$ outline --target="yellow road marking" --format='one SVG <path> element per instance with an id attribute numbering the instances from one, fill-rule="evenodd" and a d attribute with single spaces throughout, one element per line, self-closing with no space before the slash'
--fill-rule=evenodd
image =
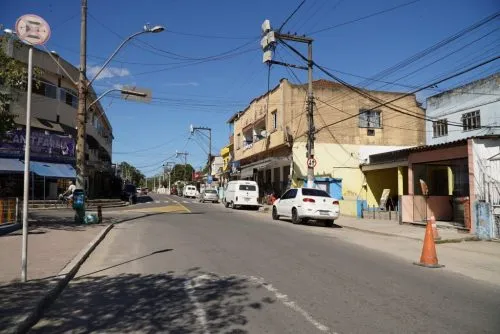
<path id="1" fill-rule="evenodd" d="M 185 212 L 190 213 L 190 210 L 188 209 L 184 206 L 180 204 L 173 204 L 175 205 L 171 205 L 159 207 L 148 207 L 133 209 L 125 210 L 128 212 L 134 212 L 153 213 L 180 213 Z"/>

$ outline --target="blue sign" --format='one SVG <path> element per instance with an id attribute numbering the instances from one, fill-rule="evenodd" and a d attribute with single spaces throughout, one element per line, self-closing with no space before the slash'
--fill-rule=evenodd
<path id="1" fill-rule="evenodd" d="M 210 184 L 213 182 L 213 179 L 211 175 L 208 175 L 207 179 L 207 183 Z"/>

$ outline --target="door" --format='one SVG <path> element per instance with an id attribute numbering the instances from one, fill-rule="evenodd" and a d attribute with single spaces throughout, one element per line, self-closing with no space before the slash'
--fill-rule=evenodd
<path id="1" fill-rule="evenodd" d="M 285 193 L 280 201 L 279 210 L 279 214 L 282 215 L 287 216 L 291 216 L 291 212 L 297 193 L 297 189 L 290 189 Z"/>

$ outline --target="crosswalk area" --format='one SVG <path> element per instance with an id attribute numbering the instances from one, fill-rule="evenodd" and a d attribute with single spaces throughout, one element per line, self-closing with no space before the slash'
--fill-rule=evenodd
<path id="1" fill-rule="evenodd" d="M 145 202 L 139 202 L 135 205 L 142 205 L 163 204 L 200 204 L 208 205 L 206 204 L 215 205 L 221 205 L 221 203 L 204 202 L 200 202 L 196 199 L 181 199 L 177 200 L 157 200 Z"/>

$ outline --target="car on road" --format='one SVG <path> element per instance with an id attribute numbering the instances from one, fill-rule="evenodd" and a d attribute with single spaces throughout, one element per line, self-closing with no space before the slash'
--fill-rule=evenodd
<path id="1" fill-rule="evenodd" d="M 186 185 L 183 189 L 183 197 L 190 198 L 196 198 L 197 194 L 197 190 L 195 186 L 191 185 Z"/>
<path id="2" fill-rule="evenodd" d="M 173 195 L 178 195 L 178 191 L 176 187 L 172 187 L 170 191 L 170 194 Z"/>
<path id="3" fill-rule="evenodd" d="M 124 186 L 121 193 L 121 200 L 129 202 L 131 204 L 136 204 L 137 202 L 137 190 L 136 186 L 131 184 L 128 184 Z"/>
<path id="4" fill-rule="evenodd" d="M 274 202 L 272 210 L 272 216 L 273 220 L 277 220 L 281 217 L 291 217 L 293 224 L 299 224 L 311 219 L 314 220 L 320 220 L 324 222 L 325 226 L 332 227 L 334 222 L 340 215 L 339 201 L 329 195 L 326 191 L 313 188 L 294 188 L 287 191 L 278 199 Z"/>
<path id="5" fill-rule="evenodd" d="M 213 203 L 218 203 L 219 199 L 218 193 L 217 190 L 213 189 L 206 189 L 201 192 L 199 199 L 200 202 L 204 203 L 205 201 L 209 201 Z"/>
<path id="6" fill-rule="evenodd" d="M 238 208 L 246 208 L 257 209 L 261 206 L 258 202 L 259 191 L 258 184 L 254 181 L 235 180 L 228 182 L 223 200 L 225 207 Z"/>

